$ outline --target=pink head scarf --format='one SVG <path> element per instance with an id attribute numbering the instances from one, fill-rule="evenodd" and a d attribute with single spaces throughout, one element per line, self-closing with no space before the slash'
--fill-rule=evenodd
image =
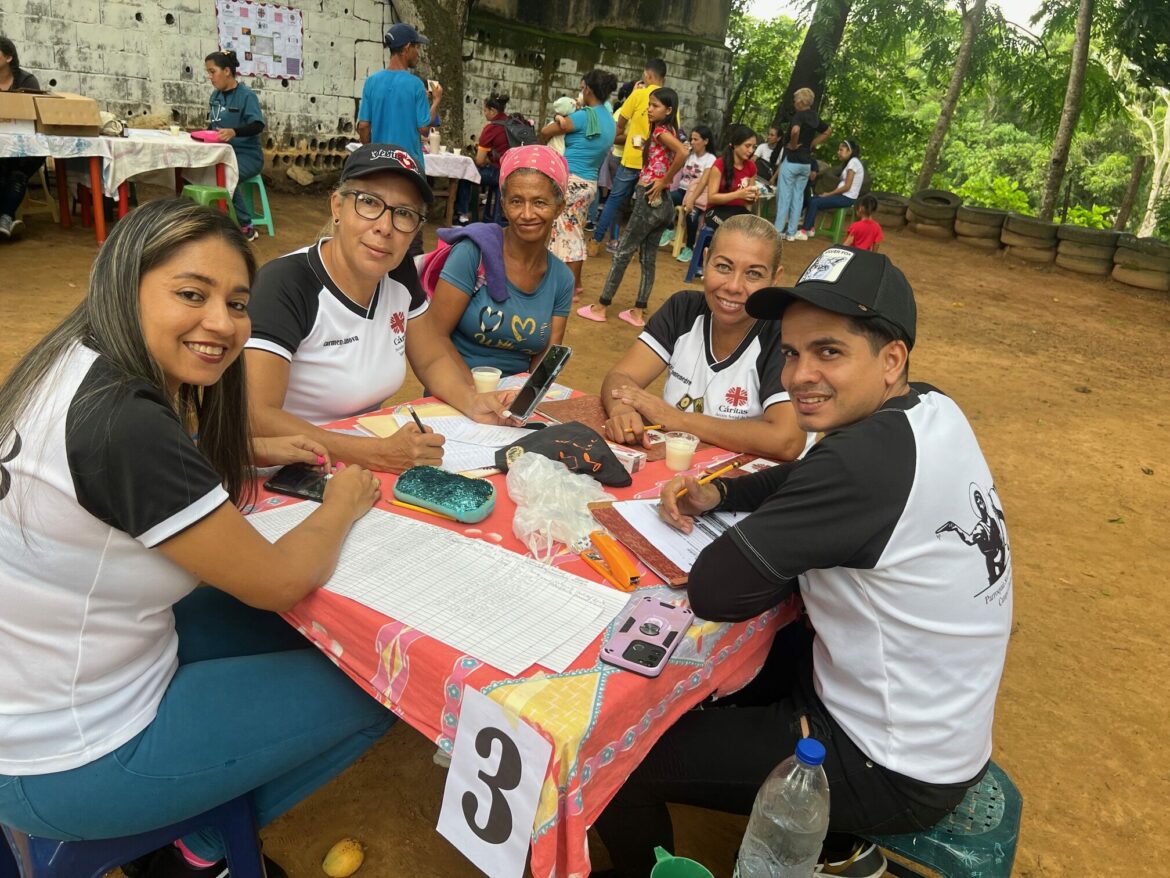
<path id="1" fill-rule="evenodd" d="M 500 186 L 502 190 L 507 177 L 513 172 L 522 168 L 534 169 L 548 177 L 563 195 L 567 190 L 569 172 L 567 162 L 563 155 L 546 146 L 540 145 L 528 145 L 508 149 L 500 163 Z"/>

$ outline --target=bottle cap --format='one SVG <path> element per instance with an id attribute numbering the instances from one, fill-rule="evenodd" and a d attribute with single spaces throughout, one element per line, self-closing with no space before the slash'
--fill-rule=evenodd
<path id="1" fill-rule="evenodd" d="M 800 761 L 811 766 L 818 766 L 823 763 L 826 753 L 824 745 L 816 739 L 812 738 L 803 738 L 797 744 L 795 754 Z"/>

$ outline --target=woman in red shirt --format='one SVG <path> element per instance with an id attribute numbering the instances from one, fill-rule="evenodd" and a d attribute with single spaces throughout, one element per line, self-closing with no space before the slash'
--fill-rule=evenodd
<path id="1" fill-rule="evenodd" d="M 498 191 L 500 161 L 509 148 L 507 133 L 501 122 L 507 118 L 506 106 L 510 98 L 508 94 L 493 94 L 484 101 L 483 111 L 487 122 L 481 131 L 473 160 L 479 169 L 482 187 L 494 194 L 494 216 L 484 217 L 485 221 L 498 220 L 500 216 Z M 456 200 L 456 225 L 465 225 L 469 222 L 471 183 L 462 179 L 458 184 Z"/>
<path id="2" fill-rule="evenodd" d="M 727 143 L 720 157 L 716 159 L 708 178 L 707 211 L 706 222 L 716 225 L 733 215 L 748 213 L 761 194 L 755 184 L 756 166 L 752 158 L 758 139 L 754 131 L 745 125 L 736 125 L 731 128 Z"/>

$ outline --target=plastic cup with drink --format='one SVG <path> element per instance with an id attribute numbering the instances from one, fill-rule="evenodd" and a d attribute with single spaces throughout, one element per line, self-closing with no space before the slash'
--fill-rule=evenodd
<path id="1" fill-rule="evenodd" d="M 489 393 L 496 390 L 503 374 L 499 368 L 487 366 L 478 366 L 471 369 L 473 379 L 477 393 Z"/>
<path id="2" fill-rule="evenodd" d="M 667 468 L 675 472 L 684 472 L 690 468 L 693 456 L 699 441 L 695 435 L 684 432 L 673 431 L 665 433 L 665 463 Z"/>

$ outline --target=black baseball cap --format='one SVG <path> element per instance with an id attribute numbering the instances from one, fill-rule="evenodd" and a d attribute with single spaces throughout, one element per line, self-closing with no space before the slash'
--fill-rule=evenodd
<path id="1" fill-rule="evenodd" d="M 905 332 L 908 348 L 913 348 L 916 332 L 916 306 L 912 289 L 904 275 L 884 254 L 842 246 L 833 246 L 826 250 L 810 263 L 795 286 L 763 288 L 750 296 L 747 302 L 747 311 L 753 318 L 779 320 L 792 301 L 801 300 L 831 312 L 859 318 L 882 317 Z"/>
<path id="2" fill-rule="evenodd" d="M 387 48 L 393 51 L 401 49 L 410 44 L 419 44 L 424 45 L 429 44 L 430 40 L 418 32 L 416 28 L 404 21 L 393 25 L 387 30 L 384 36 L 384 43 Z"/>
<path id="3" fill-rule="evenodd" d="M 434 199 L 433 193 L 416 159 L 402 147 L 394 144 L 365 144 L 350 154 L 343 167 L 340 177 L 341 182 L 378 173 L 396 173 L 407 178 L 414 183 L 426 203 L 432 203 Z"/>

